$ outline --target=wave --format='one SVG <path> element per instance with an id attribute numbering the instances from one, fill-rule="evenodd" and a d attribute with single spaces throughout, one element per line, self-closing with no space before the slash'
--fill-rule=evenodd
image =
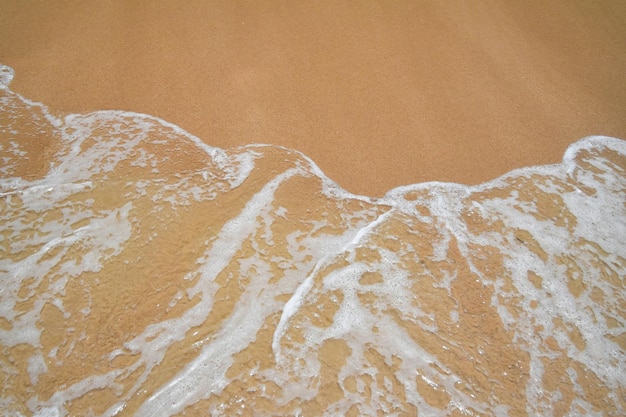
<path id="1" fill-rule="evenodd" d="M 0 409 L 9 415 L 138 415 L 142 416 L 203 415 L 525 415 L 623 415 L 626 382 L 624 284 L 626 264 L 626 142 L 615 138 L 592 136 L 571 144 L 560 164 L 520 169 L 477 187 L 430 182 L 395 188 L 381 198 L 352 195 L 327 178 L 313 161 L 297 151 L 269 145 L 253 145 L 226 150 L 211 147 L 176 126 L 147 115 L 117 111 L 59 116 L 9 90 L 13 71 L 0 67 L 0 234 L 0 341 L 3 379 Z"/>

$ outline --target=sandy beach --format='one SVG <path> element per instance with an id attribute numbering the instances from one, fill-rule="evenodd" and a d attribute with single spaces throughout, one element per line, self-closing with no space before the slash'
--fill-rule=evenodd
<path id="1" fill-rule="evenodd" d="M 434 1 L 362 2 L 106 1 L 10 1 L 0 2 L 0 185 L 0 380 L 0 411 L 12 415 L 188 416 L 223 415 L 390 415 L 510 416 L 624 415 L 626 408 L 626 326 L 624 277 L 626 273 L 626 141 L 626 107 L 626 4 L 622 1 L 496 2 Z"/>
<path id="2" fill-rule="evenodd" d="M 181 126 L 210 145 L 226 148 L 253 143 L 269 143 L 299 150 L 313 159 L 327 175 L 351 192 L 377 196 L 398 185 L 434 180 L 474 184 L 486 181 L 517 167 L 558 162 L 568 144 L 592 133 L 626 138 L 626 48 L 626 5 L 620 1 L 527 2 L 518 5 L 507 2 L 485 1 L 470 5 L 463 2 L 260 2 L 202 2 L 140 1 L 82 2 L 3 1 L 0 19 L 0 61 L 17 70 L 12 89 L 63 114 L 113 108 L 151 114 Z"/>

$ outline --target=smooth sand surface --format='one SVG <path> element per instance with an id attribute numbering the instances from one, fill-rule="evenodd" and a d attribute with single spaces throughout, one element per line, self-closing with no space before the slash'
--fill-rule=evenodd
<path id="1" fill-rule="evenodd" d="M 62 113 L 117 109 L 152 114 L 183 127 L 209 144 L 225 148 L 252 143 L 270 143 L 300 150 L 313 159 L 328 176 L 350 191 L 377 196 L 398 185 L 432 180 L 479 184 L 517 167 L 558 162 L 568 144 L 592 133 L 626 138 L 626 3 L 620 0 L 543 2 L 454 1 L 342 2 L 251 2 L 97 1 L 45 1 L 3 0 L 0 15 L 0 61 L 17 71 L 11 89 Z"/>

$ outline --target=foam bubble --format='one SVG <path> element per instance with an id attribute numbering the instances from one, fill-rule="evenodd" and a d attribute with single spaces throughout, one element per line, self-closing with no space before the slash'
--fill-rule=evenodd
<path id="1" fill-rule="evenodd" d="M 11 68 L 5 65 L 0 64 L 0 87 L 8 87 L 14 77 L 14 70 Z"/>

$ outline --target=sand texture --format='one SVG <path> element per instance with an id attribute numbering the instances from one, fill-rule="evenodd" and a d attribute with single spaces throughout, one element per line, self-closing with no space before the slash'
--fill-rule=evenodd
<path id="1" fill-rule="evenodd" d="M 0 111 L 0 413 L 12 416 L 131 416 L 282 415 L 621 416 L 626 414 L 626 240 L 626 141 L 626 123 L 626 6 L 620 1 L 506 2 L 330 2 L 2 1 L 0 17 L 0 64 Z"/>
<path id="2" fill-rule="evenodd" d="M 625 387 L 624 280 L 626 273 L 626 146 L 623 140 L 595 137 L 571 145 L 561 164 L 518 171 L 476 188 L 437 183 L 395 189 L 384 199 L 361 198 L 339 189 L 302 153 L 274 146 L 247 146 L 226 151 L 209 147 L 180 129 L 155 118 L 120 112 L 102 112 L 57 119 L 44 108 L 2 87 L 0 213 L 2 239 L 0 247 L 0 364 L 3 376 L 0 410 L 21 415 L 181 416 L 230 415 L 494 415 L 623 415 Z"/>
<path id="3" fill-rule="evenodd" d="M 312 158 L 333 179 L 351 192 L 380 196 L 395 186 L 433 180 L 478 184 L 518 167 L 558 162 L 568 144 L 593 133 L 626 138 L 626 4 L 622 1 L 546 1 L 514 2 L 488 1 L 302 2 L 199 1 L 182 3 L 170 1 L 4 1 L 0 18 L 0 61 L 18 71 L 12 89 L 63 113 L 110 109 L 130 110 L 154 115 L 181 126 L 210 145 L 225 148 L 253 143 L 269 143 L 299 150 Z"/>

